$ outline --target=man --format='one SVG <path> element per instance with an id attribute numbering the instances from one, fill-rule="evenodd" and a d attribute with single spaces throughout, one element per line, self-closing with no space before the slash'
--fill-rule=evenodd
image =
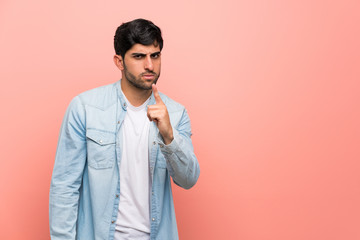
<path id="1" fill-rule="evenodd" d="M 199 176 L 199 165 L 193 150 L 189 117 L 184 107 L 158 91 L 155 85 L 160 75 L 161 61 L 161 53 L 163 42 L 160 29 L 149 20 L 138 19 L 119 25 L 114 38 L 115 53 L 114 63 L 122 71 L 122 79 L 114 84 L 103 86 L 80 94 L 71 101 L 64 118 L 60 133 L 50 190 L 50 231 L 52 239 L 118 239 L 158 239 L 165 240 L 178 239 L 175 214 L 170 181 L 170 176 L 176 184 L 186 189 L 190 188 L 196 183 Z"/>

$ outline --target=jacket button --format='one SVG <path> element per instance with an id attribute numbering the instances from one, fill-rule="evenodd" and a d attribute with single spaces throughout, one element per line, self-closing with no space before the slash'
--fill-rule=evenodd
<path id="1" fill-rule="evenodd" d="M 118 196 L 120 195 L 116 194 L 116 198 L 120 197 Z"/>
<path id="2" fill-rule="evenodd" d="M 116 222 L 113 220 L 110 222 L 113 224 Z"/>
<path id="3" fill-rule="evenodd" d="M 152 218 L 152 221 L 155 221 L 155 218 Z"/>

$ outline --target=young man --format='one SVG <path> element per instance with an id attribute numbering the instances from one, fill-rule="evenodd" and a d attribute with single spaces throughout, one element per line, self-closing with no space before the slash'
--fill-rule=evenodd
<path id="1" fill-rule="evenodd" d="M 191 188 L 198 180 L 200 168 L 192 147 L 190 121 L 185 108 L 158 91 L 155 85 L 160 75 L 163 41 L 160 29 L 149 20 L 137 19 L 118 26 L 114 40 L 115 52 L 114 63 L 122 71 L 122 79 L 114 84 L 103 86 L 80 94 L 71 101 L 64 118 L 60 133 L 50 191 L 50 227 L 51 239 L 82 239 L 86 240 L 99 239 L 133 239 L 137 240 L 150 239 L 169 240 L 178 239 L 178 235 L 171 188 L 170 176 L 177 185 L 187 189 Z"/>

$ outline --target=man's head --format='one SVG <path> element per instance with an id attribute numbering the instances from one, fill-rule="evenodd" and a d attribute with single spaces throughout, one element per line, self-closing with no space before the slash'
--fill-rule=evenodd
<path id="1" fill-rule="evenodd" d="M 124 58 L 125 54 L 133 45 L 137 43 L 143 45 L 149 45 L 154 44 L 155 46 L 158 44 L 161 52 L 163 45 L 163 41 L 160 28 L 155 25 L 151 21 L 143 19 L 136 19 L 129 22 L 124 23 L 117 28 L 114 38 L 114 46 L 116 54 L 121 56 Z"/>
<path id="2" fill-rule="evenodd" d="M 121 71 L 124 79 L 137 88 L 150 91 L 152 83 L 156 83 L 160 75 L 161 63 L 161 52 L 163 45 L 163 41 L 160 28 L 155 25 L 150 21 L 142 19 L 137 19 L 130 22 L 124 23 L 117 28 L 114 40 L 114 45 L 116 54 L 114 57 L 114 62 Z"/>

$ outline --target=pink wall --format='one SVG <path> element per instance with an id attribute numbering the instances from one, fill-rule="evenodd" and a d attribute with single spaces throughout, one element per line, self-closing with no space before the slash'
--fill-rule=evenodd
<path id="1" fill-rule="evenodd" d="M 188 107 L 193 127 L 193 140 L 201 168 L 201 175 L 198 183 L 190 192 L 174 186 L 175 201 L 181 239 L 301 240 L 306 239 L 335 239 L 360 240 L 360 43 L 360 1 L 237 1 L 233 0 L 195 1 L 20 1 L 0 0 L 0 96 L 1 100 L 0 239 L 49 239 L 48 212 L 48 194 L 59 129 L 64 112 L 71 98 L 82 91 L 119 80 L 120 73 L 112 63 L 113 49 L 112 42 L 116 27 L 123 22 L 140 17 L 151 19 L 162 28 L 164 35 L 163 68 L 159 89 Z"/>

